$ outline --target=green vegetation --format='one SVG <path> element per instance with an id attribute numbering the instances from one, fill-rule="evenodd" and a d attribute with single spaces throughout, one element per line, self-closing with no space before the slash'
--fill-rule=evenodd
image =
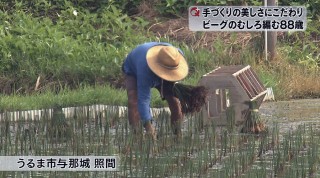
<path id="1" fill-rule="evenodd" d="M 182 83 L 196 85 L 201 76 L 218 66 L 239 64 L 250 65 L 256 71 L 266 87 L 273 87 L 277 99 L 320 97 L 319 62 L 319 17 L 319 1 L 293 0 L 282 1 L 280 5 L 306 5 L 309 11 L 308 31 L 293 33 L 279 33 L 278 56 L 272 61 L 265 61 L 263 51 L 263 35 L 259 33 L 195 33 L 176 29 L 171 32 L 168 27 L 185 25 L 179 19 L 168 19 L 168 16 L 184 17 L 186 8 L 191 4 L 220 5 L 237 5 L 245 3 L 249 5 L 262 5 L 256 0 L 234 0 L 220 1 L 198 0 L 184 1 L 168 0 L 164 1 L 156 0 L 149 1 L 156 7 L 156 11 L 150 11 L 150 7 L 146 1 L 86 0 L 14 0 L 1 0 L 0 5 L 0 107 L 1 114 L 0 127 L 0 156 L 33 155 L 69 155 L 119 155 L 121 159 L 119 172 L 0 172 L 0 177 L 163 177 L 316 177 L 319 173 L 319 123 L 302 124 L 296 129 L 289 128 L 290 124 L 270 123 L 274 121 L 278 121 L 284 117 L 270 119 L 267 125 L 268 131 L 256 135 L 248 134 L 239 134 L 239 129 L 234 124 L 234 113 L 227 113 L 228 127 L 216 127 L 214 123 L 205 123 L 201 112 L 186 116 L 181 140 L 177 140 L 172 134 L 168 112 L 162 112 L 154 117 L 159 138 L 155 144 L 146 138 L 131 134 L 125 108 L 117 106 L 127 104 L 126 92 L 123 87 L 123 78 L 120 67 L 127 53 L 138 44 L 150 41 L 164 41 L 173 43 L 184 51 L 190 67 L 190 74 Z M 85 106 L 94 104 L 117 105 L 101 112 L 88 107 L 75 107 L 72 117 L 67 118 L 61 111 L 62 107 Z M 46 108 L 34 120 L 15 114 L 17 121 L 12 121 L 10 111 Z M 161 99 L 156 90 L 152 90 L 152 107 L 160 107 L 167 104 Z M 286 111 L 289 104 L 277 109 Z M 51 116 L 49 107 L 57 110 Z M 291 122 L 297 118 L 286 118 Z"/>
<path id="2" fill-rule="evenodd" d="M 38 77 L 41 76 L 40 85 L 41 90 L 49 89 L 54 90 L 60 90 L 66 87 L 77 88 L 82 84 L 86 84 L 93 85 L 100 82 L 104 83 L 107 80 L 116 82 L 120 75 L 120 68 L 122 61 L 129 49 L 136 44 L 148 40 L 141 35 L 133 35 L 135 27 L 142 28 L 145 22 L 140 20 L 133 21 L 114 6 L 110 5 L 96 13 L 91 13 L 87 10 L 70 7 L 52 14 L 51 19 L 46 16 L 36 17 L 21 6 L 16 7 L 13 11 L 6 11 L 1 14 L 1 66 L 0 70 L 2 75 L 1 82 L 4 86 L 1 90 L 5 93 L 28 93 L 33 90 Z"/>
<path id="3" fill-rule="evenodd" d="M 47 0 L 22 1 L 18 0 L 14 1 L 5 0 L 0 2 L 0 76 L 1 110 L 20 110 L 52 107 L 58 103 L 64 106 L 69 106 L 95 104 L 107 104 L 126 105 L 126 100 L 123 79 L 120 68 L 123 61 L 128 52 L 138 44 L 150 41 L 163 41 L 170 42 L 178 46 L 184 51 L 190 67 L 190 74 L 183 83 L 196 85 L 202 75 L 221 65 L 231 65 L 238 64 L 251 65 L 261 77 L 266 87 L 273 87 L 277 99 L 320 97 L 319 66 L 320 60 L 318 51 L 319 45 L 317 41 L 320 35 L 318 23 L 311 23 L 318 21 L 319 12 L 315 10 L 319 6 L 319 2 L 289 1 L 281 2 L 281 5 L 299 4 L 306 5 L 309 11 L 309 20 L 307 32 L 287 33 L 279 33 L 278 54 L 278 59 L 270 62 L 264 61 L 262 46 L 263 38 L 260 33 L 225 33 L 209 38 L 208 34 L 199 32 L 193 34 L 193 40 L 179 40 L 159 30 L 157 34 L 149 29 L 156 23 L 165 23 L 169 15 L 185 16 L 185 11 L 190 4 L 219 5 L 239 5 L 245 1 L 206 1 L 202 0 L 192 1 L 152 1 L 157 8 L 155 12 L 150 12 L 158 15 L 157 18 L 152 17 L 148 18 L 148 3 L 143 1 L 105 1 L 91 0 L 71 1 L 59 0 L 55 1 Z M 155 107 L 166 105 L 159 96 L 154 93 L 151 105 Z M 247 5 L 260 5 L 256 0 L 246 1 Z M 301 86 L 301 81 L 306 82 Z"/>
<path id="4" fill-rule="evenodd" d="M 131 134 L 127 119 L 127 115 L 118 113 L 120 108 L 109 109 L 104 111 L 93 110 L 88 114 L 89 108 L 75 108 L 75 114 L 66 120 L 59 111 L 50 118 L 49 111 L 44 112 L 41 119 L 31 120 L 21 117 L 17 118 L 18 121 L 11 121 L 8 113 L 3 116 L 0 126 L 0 156 L 8 155 L 12 156 L 27 155 L 48 156 L 52 155 L 67 156 L 104 155 L 111 156 L 116 155 L 120 157 L 119 171 L 115 172 L 102 171 L 88 172 L 56 172 L 52 171 L 42 172 L 29 171 L 24 173 L 20 172 L 0 172 L 0 177 L 23 177 L 27 176 L 55 177 L 240 177 L 313 177 L 319 174 L 319 123 L 303 124 L 294 129 L 285 124 L 269 123 L 269 131 L 259 135 L 245 134 L 239 134 L 236 128 L 226 128 L 216 127 L 213 123 L 204 125 L 201 114 L 189 115 L 183 127 L 183 135 L 180 141 L 175 140 L 171 130 L 167 112 L 162 112 L 154 118 L 157 122 L 156 128 L 159 135 L 156 144 L 141 134 L 135 135 Z M 60 127 L 53 127 L 53 122 L 64 125 Z M 50 129 L 54 129 L 55 136 L 50 136 Z M 69 134 L 58 134 L 65 131 L 69 131 Z M 122 113 L 127 113 L 125 108 Z"/>
<path id="5" fill-rule="evenodd" d="M 0 108 L 4 108 L 6 110 L 18 110 L 33 109 L 50 108 L 54 106 L 69 107 L 75 106 L 79 106 L 92 105 L 98 103 L 102 104 L 117 105 L 126 105 L 126 97 L 124 90 L 115 90 L 108 86 L 98 86 L 96 87 L 82 87 L 76 90 L 68 90 L 66 89 L 62 91 L 57 95 L 56 93 L 52 92 L 46 92 L 42 94 L 35 94 L 22 96 L 20 95 L 2 95 L 0 98 Z"/>

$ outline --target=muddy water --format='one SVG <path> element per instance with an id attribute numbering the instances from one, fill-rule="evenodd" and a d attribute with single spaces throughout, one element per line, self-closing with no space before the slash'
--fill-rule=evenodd
<path id="1" fill-rule="evenodd" d="M 280 128 L 287 128 L 279 130 L 295 129 L 299 125 L 306 123 L 320 123 L 320 99 L 304 99 L 302 100 L 281 101 L 275 102 L 266 102 L 262 104 L 259 110 L 262 118 L 266 120 L 268 124 L 274 123 L 278 123 Z"/>
<path id="2" fill-rule="evenodd" d="M 267 125 L 272 132 L 272 127 L 277 126 L 279 133 L 278 138 L 277 136 L 279 149 L 277 151 L 277 147 L 266 147 L 260 156 L 249 166 L 249 169 L 243 177 L 275 177 L 275 166 L 278 159 L 282 158 L 277 155 L 279 154 L 283 154 L 285 149 L 283 143 L 285 139 L 289 139 L 288 134 L 298 132 L 295 136 L 291 136 L 293 140 L 299 136 L 299 128 L 305 128 L 308 133 L 310 132 L 310 125 L 315 130 L 319 130 L 320 126 L 320 99 L 308 99 L 303 100 L 282 101 L 276 102 L 266 102 L 262 104 L 259 110 L 262 118 L 267 121 Z M 310 169 L 307 155 L 306 148 L 311 149 L 310 145 L 313 145 L 313 143 L 308 146 L 303 148 L 295 158 L 289 161 L 285 161 L 285 169 L 284 174 L 291 174 L 287 176 L 282 177 L 301 177 L 303 171 L 308 172 Z M 230 156 L 240 154 L 239 150 L 234 153 L 231 153 L 225 157 L 213 167 L 209 170 L 212 175 L 224 175 L 224 170 L 228 170 L 232 162 L 228 160 Z M 314 172 L 312 177 L 320 177 L 320 170 L 318 169 Z M 308 138 L 310 134 L 304 134 L 303 138 Z M 291 141 L 292 146 L 298 142 Z M 300 148 L 298 145 L 293 150 Z M 236 165 L 242 165 L 238 161 Z M 258 144 L 256 150 L 260 149 Z M 320 154 L 317 150 L 315 154 Z M 306 127 L 298 127 L 304 125 Z M 271 139 L 267 141 L 271 143 Z M 239 161 L 241 157 L 237 157 Z M 316 140 L 315 145 L 318 145 Z M 244 145 L 240 147 L 243 148 Z"/>
<path id="3" fill-rule="evenodd" d="M 288 134 L 288 131 L 298 132 L 299 126 L 305 126 L 307 130 L 311 127 L 315 130 L 319 130 L 320 126 L 320 99 L 305 99 L 301 100 L 284 101 L 274 102 L 264 102 L 260 108 L 260 113 L 261 115 L 271 127 L 273 123 L 277 123 L 279 130 L 280 135 L 279 139 L 283 141 L 283 136 Z M 311 169 L 306 166 L 310 163 L 306 162 L 301 165 L 299 169 L 296 168 L 294 161 L 291 161 L 287 169 L 293 171 L 300 172 L 298 171 L 305 170 L 307 171 Z M 263 156 L 266 164 L 276 161 L 272 159 L 274 156 L 271 150 L 268 150 Z M 306 159 L 304 155 L 303 151 L 301 151 L 299 156 L 298 154 L 296 159 L 300 161 Z M 320 169 L 313 173 L 311 177 L 320 177 Z M 269 175 L 273 175 L 272 167 L 269 166 Z M 316 154 L 320 155 L 320 151 Z M 286 173 L 292 173 L 291 171 Z"/>

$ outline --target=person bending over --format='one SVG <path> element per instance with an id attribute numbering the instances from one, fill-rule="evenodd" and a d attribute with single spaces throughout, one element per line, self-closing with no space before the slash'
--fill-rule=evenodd
<path id="1" fill-rule="evenodd" d="M 181 136 L 181 126 L 184 116 L 181 110 L 179 99 L 174 96 L 172 88 L 176 82 L 185 78 L 188 74 L 189 68 L 183 53 L 180 49 L 175 47 L 171 43 L 155 42 L 147 42 L 149 43 L 140 44 L 129 53 L 122 66 L 122 71 L 124 72 L 128 99 L 128 115 L 129 123 L 135 133 L 139 132 L 139 125 L 142 124 L 148 134 L 155 140 L 156 136 L 155 129 L 152 124 L 152 116 L 150 112 L 151 88 L 156 88 L 160 93 L 161 97 L 167 101 L 171 114 L 171 125 L 174 135 Z"/>

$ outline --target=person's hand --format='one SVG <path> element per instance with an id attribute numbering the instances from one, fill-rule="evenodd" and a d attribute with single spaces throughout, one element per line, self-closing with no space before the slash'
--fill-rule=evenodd
<path id="1" fill-rule="evenodd" d="M 152 121 L 148 121 L 143 124 L 145 125 L 143 125 L 146 130 L 147 134 L 148 137 L 153 138 L 151 139 L 155 141 L 157 137 L 156 136 L 155 128 L 154 127 L 151 122 Z"/>

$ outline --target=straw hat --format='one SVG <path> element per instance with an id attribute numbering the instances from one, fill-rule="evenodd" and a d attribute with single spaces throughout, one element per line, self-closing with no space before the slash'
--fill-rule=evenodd
<path id="1" fill-rule="evenodd" d="M 172 46 L 154 46 L 148 50 L 146 57 L 149 68 L 158 76 L 163 79 L 169 81 L 178 81 L 183 79 L 187 76 L 188 72 L 188 65 L 185 59 L 182 54 L 178 51 L 178 49 Z"/>

